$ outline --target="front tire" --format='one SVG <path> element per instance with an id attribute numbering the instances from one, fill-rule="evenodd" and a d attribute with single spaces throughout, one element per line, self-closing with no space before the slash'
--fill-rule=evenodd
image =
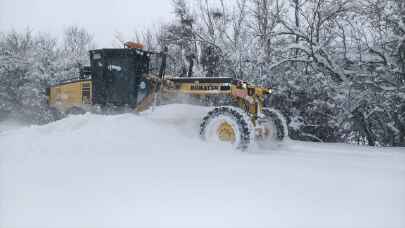
<path id="1" fill-rule="evenodd" d="M 221 142 L 228 143 L 236 149 L 244 150 L 248 149 L 254 138 L 254 132 L 252 124 L 250 117 L 245 114 L 243 110 L 233 107 L 217 107 L 211 111 L 204 117 L 200 126 L 200 135 L 203 140 L 210 142 Z"/>
<path id="2" fill-rule="evenodd" d="M 258 119 L 258 123 L 257 126 L 259 130 L 260 134 L 257 135 L 256 138 L 257 145 L 262 149 L 271 149 L 283 141 L 288 137 L 288 130 L 285 119 L 280 112 L 274 109 L 267 108 L 263 108 L 263 117 Z"/>

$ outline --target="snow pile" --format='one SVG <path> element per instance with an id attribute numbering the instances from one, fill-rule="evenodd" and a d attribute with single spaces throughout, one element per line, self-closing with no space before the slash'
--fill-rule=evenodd
<path id="1" fill-rule="evenodd" d="M 199 140 L 195 127 L 205 112 L 204 108 L 192 108 L 188 106 L 175 105 L 158 108 L 155 112 L 138 116 L 131 114 L 108 116 L 90 114 L 75 116 L 44 126 L 33 126 L 0 133 L 0 228 L 31 228 L 140 227 L 171 227 L 175 228 L 204 227 L 390 227 L 405 227 L 405 149 L 383 149 L 334 144 L 328 145 L 321 144 L 292 142 L 274 151 L 253 151 L 246 153 L 231 150 L 227 146 L 204 143 Z M 185 117 L 191 113 L 193 122 Z"/>

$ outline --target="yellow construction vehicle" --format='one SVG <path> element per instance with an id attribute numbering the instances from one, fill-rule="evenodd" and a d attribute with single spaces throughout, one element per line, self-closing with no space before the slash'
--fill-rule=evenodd
<path id="1" fill-rule="evenodd" d="M 123 108 L 139 112 L 146 110 L 155 105 L 175 103 L 188 103 L 213 107 L 201 121 L 199 132 L 202 139 L 209 141 L 228 142 L 238 149 L 245 150 L 254 142 L 263 147 L 271 146 L 287 137 L 287 129 L 284 119 L 280 113 L 265 106 L 265 98 L 272 94 L 272 89 L 253 85 L 246 82 L 225 77 L 175 77 L 166 75 L 166 52 L 156 53 L 142 50 L 142 45 L 130 42 L 126 44 L 126 48 L 118 49 L 100 49 L 90 51 L 90 66 L 81 69 L 80 78 L 61 82 L 48 88 L 48 98 L 49 106 L 61 113 L 74 114 L 90 111 L 107 110 Z M 151 63 L 151 58 L 159 60 L 158 68 L 154 68 Z"/>

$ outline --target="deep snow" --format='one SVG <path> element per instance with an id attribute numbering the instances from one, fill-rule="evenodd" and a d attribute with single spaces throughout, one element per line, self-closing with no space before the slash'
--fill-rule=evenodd
<path id="1" fill-rule="evenodd" d="M 405 227 L 405 148 L 388 149 L 336 144 L 307 143 L 291 141 L 271 151 L 252 150 L 248 152 L 233 151 L 227 146 L 202 142 L 198 137 L 198 123 L 206 109 L 182 105 L 159 107 L 155 112 L 140 115 L 128 114 L 108 116 L 90 114 L 74 116 L 43 126 L 32 126 L 0 132 L 0 228 L 70 228 L 171 227 L 175 228 L 208 227 L 340 227 L 399 227 Z"/>

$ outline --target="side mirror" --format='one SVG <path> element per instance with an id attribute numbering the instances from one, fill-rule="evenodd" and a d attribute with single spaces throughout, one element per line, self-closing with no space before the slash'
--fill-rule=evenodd
<path id="1" fill-rule="evenodd" d="M 163 78 L 165 75 L 166 66 L 167 62 L 168 48 L 169 47 L 165 46 L 163 52 L 161 54 L 162 57 L 162 61 L 159 73 L 160 78 Z"/>

